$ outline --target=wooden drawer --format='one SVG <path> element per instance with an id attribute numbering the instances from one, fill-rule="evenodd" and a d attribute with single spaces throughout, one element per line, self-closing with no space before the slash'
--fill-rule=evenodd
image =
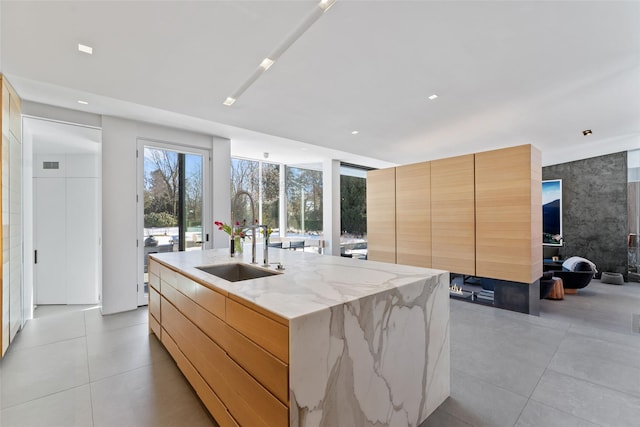
<path id="1" fill-rule="evenodd" d="M 152 288 L 149 288 L 149 311 L 150 315 L 154 317 L 156 321 L 161 322 L 160 301 L 160 295 L 157 291 Z"/>
<path id="2" fill-rule="evenodd" d="M 149 318 L 149 325 L 150 331 L 154 333 L 160 341 L 161 337 L 161 327 L 159 323 L 154 317 L 150 315 Z"/>
<path id="3" fill-rule="evenodd" d="M 213 416 L 220 427 L 239 427 L 238 423 L 235 421 L 222 402 L 215 394 L 180 350 L 174 340 L 165 332 L 163 336 L 162 342 L 169 352 L 182 372 L 190 383 L 205 406 Z"/>
<path id="4" fill-rule="evenodd" d="M 201 284 L 196 284 L 196 302 L 211 313 L 224 320 L 226 316 L 226 297 L 223 295 Z"/>
<path id="5" fill-rule="evenodd" d="M 288 334 L 288 327 L 287 327 L 228 298 L 226 309 L 226 320 L 229 325 L 274 355 L 283 362 L 287 364 L 289 359 Z"/>
<path id="6" fill-rule="evenodd" d="M 160 275 L 161 283 L 164 282 L 174 287 L 178 287 L 177 286 L 178 273 L 166 267 L 162 266 L 160 268 L 160 272 L 159 277 Z"/>
<path id="7" fill-rule="evenodd" d="M 163 327 L 206 382 L 220 398 L 232 415 L 241 425 L 254 426 L 287 426 L 289 419 L 288 408 L 279 401 L 237 364 L 216 344 L 166 300 L 162 297 Z"/>
<path id="8" fill-rule="evenodd" d="M 224 347 L 231 358 L 255 378 L 282 402 L 289 407 L 289 400 L 288 365 L 284 363 L 238 332 L 229 326 L 225 324 L 226 334 L 224 341 Z"/>
<path id="9" fill-rule="evenodd" d="M 149 273 L 149 283 L 150 287 L 154 288 L 156 291 L 161 292 L 160 281 L 160 279 L 158 275 L 151 273 Z"/>
<path id="10" fill-rule="evenodd" d="M 282 402 L 288 406 L 288 366 L 229 326 L 224 322 L 173 288 L 167 286 L 163 295 L 169 301 L 186 317 L 227 353 L 237 363 L 241 366 Z"/>
<path id="11" fill-rule="evenodd" d="M 196 286 L 199 286 L 199 284 L 180 274 L 178 274 L 176 280 L 176 284 L 175 288 L 181 292 L 185 295 L 193 300 L 196 300 Z"/>
<path id="12" fill-rule="evenodd" d="M 159 277 L 160 275 L 161 265 L 156 261 L 149 259 L 149 272 Z"/>

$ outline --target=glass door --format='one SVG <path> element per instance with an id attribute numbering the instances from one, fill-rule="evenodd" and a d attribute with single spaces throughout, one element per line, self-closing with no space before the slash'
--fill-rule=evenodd
<path id="1" fill-rule="evenodd" d="M 138 248 L 142 259 L 138 284 L 138 305 L 148 305 L 148 254 L 181 251 L 202 250 L 208 238 L 208 231 L 204 225 L 208 223 L 208 219 L 203 217 L 204 207 L 205 160 L 209 157 L 207 152 L 195 150 L 185 151 L 183 147 L 168 146 L 164 144 L 156 144 L 149 141 L 140 141 L 138 145 L 138 165 L 142 172 L 142 185 L 138 192 L 139 229 Z"/>

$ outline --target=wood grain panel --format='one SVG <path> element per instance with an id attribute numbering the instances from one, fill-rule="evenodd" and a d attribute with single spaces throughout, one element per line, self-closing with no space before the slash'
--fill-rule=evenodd
<path id="1" fill-rule="evenodd" d="M 167 286 L 163 295 L 171 303 L 185 316 L 226 352 L 235 361 L 272 393 L 284 404 L 288 404 L 288 366 L 229 326 L 223 321 L 188 298 L 174 288 Z"/>
<path id="2" fill-rule="evenodd" d="M 474 154 L 431 161 L 431 219 L 432 267 L 466 275 L 475 275 L 476 250 L 475 245 L 475 219 Z"/>
<path id="3" fill-rule="evenodd" d="M 161 267 L 160 263 L 150 258 L 149 259 L 149 272 L 159 277 L 162 266 Z"/>
<path id="4" fill-rule="evenodd" d="M 226 316 L 227 323 L 239 332 L 275 356 L 287 365 L 289 360 L 288 332 L 288 328 L 279 323 L 272 320 L 263 315 L 258 313 L 231 299 L 227 299 Z"/>
<path id="5" fill-rule="evenodd" d="M 160 275 L 161 282 L 165 282 L 175 288 L 177 285 L 178 273 L 164 266 L 160 266 L 160 272 L 159 277 Z"/>
<path id="6" fill-rule="evenodd" d="M 224 339 L 224 347 L 230 357 L 240 365 L 278 398 L 282 402 L 288 406 L 289 404 L 289 396 L 288 365 L 282 362 L 247 338 L 232 328 L 225 325 L 227 334 Z"/>
<path id="7" fill-rule="evenodd" d="M 389 168 L 380 170 L 368 171 L 367 176 L 367 222 L 368 260 L 396 263 L 396 201 L 395 168 Z"/>
<path id="8" fill-rule="evenodd" d="M 10 95 L 9 102 L 9 129 L 12 134 L 21 142 L 22 131 L 21 130 L 21 101 L 11 86 L 9 86 L 9 91 Z"/>
<path id="9" fill-rule="evenodd" d="M 150 273 L 149 274 L 149 283 L 150 287 L 155 289 L 156 291 L 161 292 L 160 282 L 160 278 L 156 274 Z"/>
<path id="10" fill-rule="evenodd" d="M 181 351 L 171 337 L 165 333 L 162 339 L 162 343 L 169 352 L 182 372 L 188 380 L 205 406 L 215 419 L 217 423 L 220 427 L 238 427 L 239 425 L 233 418 L 219 398 L 207 384 Z"/>
<path id="11" fill-rule="evenodd" d="M 204 308 L 221 319 L 225 319 L 226 305 L 226 297 L 223 295 L 203 285 L 198 283 L 195 288 L 196 292 L 195 300 Z"/>
<path id="12" fill-rule="evenodd" d="M 149 288 L 149 314 L 154 317 L 155 317 L 156 321 L 161 322 L 160 301 L 160 295 L 157 291 L 152 288 Z"/>
<path id="13" fill-rule="evenodd" d="M 231 299 L 248 308 L 288 328 L 289 324 L 288 320 L 264 308 L 245 299 L 232 294 L 228 294 L 228 298 Z"/>
<path id="14" fill-rule="evenodd" d="M 150 331 L 154 333 L 158 338 L 160 341 L 161 337 L 161 328 L 160 324 L 154 317 L 150 315 L 149 318 L 149 327 Z"/>
<path id="15" fill-rule="evenodd" d="M 216 344 L 166 300 L 162 298 L 163 327 L 171 337 L 207 383 L 220 398 L 234 418 L 242 425 L 288 426 L 288 408 L 280 402 L 252 377 L 230 358 L 226 354 L 223 349 Z"/>
<path id="16" fill-rule="evenodd" d="M 193 300 L 196 300 L 196 287 L 201 286 L 195 282 L 187 277 L 180 274 L 178 274 L 176 280 L 176 284 L 175 288 L 185 295 Z"/>
<path id="17" fill-rule="evenodd" d="M 476 154 L 476 221 L 477 275 L 481 276 L 526 283 L 531 283 L 540 278 L 542 274 L 541 227 L 541 169 L 540 152 L 531 144 L 491 151 Z"/>
<path id="18" fill-rule="evenodd" d="M 396 167 L 396 263 L 411 265 L 422 267 L 431 267 L 431 233 L 430 162 L 421 163 Z"/>

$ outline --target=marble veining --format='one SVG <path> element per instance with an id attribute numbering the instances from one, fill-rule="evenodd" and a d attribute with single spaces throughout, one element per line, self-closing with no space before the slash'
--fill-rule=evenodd
<path id="1" fill-rule="evenodd" d="M 291 426 L 326 426 L 347 425 L 370 426 L 417 426 L 449 395 L 449 325 L 448 284 L 446 274 L 422 280 L 401 288 L 392 289 L 297 319 L 290 323 L 290 348 Z"/>

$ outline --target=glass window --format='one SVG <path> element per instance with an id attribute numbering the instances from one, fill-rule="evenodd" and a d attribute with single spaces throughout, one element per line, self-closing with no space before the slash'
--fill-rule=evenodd
<path id="1" fill-rule="evenodd" d="M 287 224 L 286 237 L 295 237 L 316 238 L 322 235 L 323 231 L 323 212 L 322 201 L 323 197 L 322 178 L 322 172 L 320 171 L 300 168 L 296 167 L 286 167 L 287 219 Z"/>
<path id="2" fill-rule="evenodd" d="M 366 171 L 362 169 L 342 166 L 340 182 L 341 235 L 340 244 L 342 256 L 361 258 L 366 260 L 367 254 L 367 241 L 366 236 L 367 228 L 366 205 Z"/>
<path id="3" fill-rule="evenodd" d="M 280 178 L 280 166 L 276 164 L 266 163 L 262 163 L 262 186 L 261 209 L 262 218 L 260 223 L 270 227 L 273 231 L 272 236 L 274 237 L 279 235 Z"/>
<path id="4" fill-rule="evenodd" d="M 232 158 L 231 163 L 231 197 L 232 203 L 238 191 L 247 191 L 254 200 L 255 216 L 260 224 L 268 225 L 273 231 L 273 237 L 278 236 L 279 218 L 280 166 L 276 164 L 244 159 Z M 249 199 L 245 197 L 240 197 L 236 206 L 232 205 L 233 217 L 236 221 L 243 222 L 250 224 L 252 220 L 252 214 Z"/>
<path id="5" fill-rule="evenodd" d="M 260 179 L 259 170 L 259 162 L 250 160 L 238 159 L 231 159 L 231 200 L 232 218 L 241 223 L 246 220 L 246 224 L 251 224 L 253 218 L 252 215 L 259 219 L 258 203 L 259 203 L 259 183 Z M 240 197 L 235 205 L 233 204 L 236 194 L 240 191 L 245 191 L 250 194 L 254 202 L 255 213 L 252 213 L 248 197 Z"/>

